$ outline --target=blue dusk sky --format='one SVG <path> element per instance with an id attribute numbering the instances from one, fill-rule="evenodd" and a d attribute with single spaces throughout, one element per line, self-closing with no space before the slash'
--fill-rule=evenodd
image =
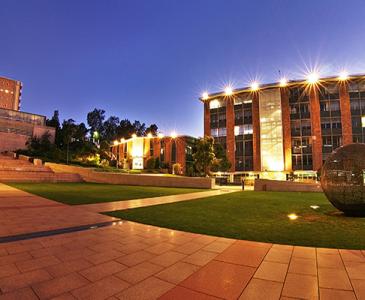
<path id="1" fill-rule="evenodd" d="M 13 78 L 23 82 L 22 110 L 51 116 L 55 108 L 60 111 L 61 119 L 72 118 L 78 122 L 85 121 L 87 113 L 96 107 L 106 110 L 107 114 L 149 123 L 156 123 L 165 134 L 175 129 L 179 134 L 203 135 L 203 108 L 198 98 L 204 90 L 211 92 L 222 90 L 225 84 L 230 83 L 235 87 L 244 87 L 254 80 L 264 83 L 279 81 L 279 72 L 290 79 L 304 78 L 306 70 L 317 68 L 321 75 L 335 75 L 345 67 L 350 73 L 365 73 L 365 0 L 236 0 L 115 0 L 111 1 L 51 0 L 1 0 L 0 5 L 0 76 Z"/>

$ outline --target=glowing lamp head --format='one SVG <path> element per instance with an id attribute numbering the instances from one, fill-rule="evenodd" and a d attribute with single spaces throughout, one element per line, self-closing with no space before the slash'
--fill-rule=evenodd
<path id="1" fill-rule="evenodd" d="M 202 97 L 203 100 L 208 100 L 209 98 L 209 96 L 208 92 L 203 92 Z"/>
<path id="2" fill-rule="evenodd" d="M 292 213 L 288 215 L 288 218 L 291 220 L 296 220 L 298 217 L 299 216 L 294 213 Z"/>
<path id="3" fill-rule="evenodd" d="M 253 91 L 257 91 L 259 89 L 259 85 L 258 82 L 252 82 L 251 85 L 251 90 Z"/>
<path id="4" fill-rule="evenodd" d="M 349 76 L 347 71 L 344 71 L 340 72 L 340 73 L 338 77 L 339 80 L 344 81 L 349 79 Z"/>
<path id="5" fill-rule="evenodd" d="M 118 141 L 116 139 L 114 142 L 115 147 L 116 146 L 118 145 Z"/>
<path id="6" fill-rule="evenodd" d="M 132 138 L 136 138 L 138 136 L 136 134 L 132 134 Z"/>
<path id="7" fill-rule="evenodd" d="M 307 82 L 310 84 L 315 84 L 319 81 L 319 77 L 318 73 L 314 72 L 309 74 L 308 74 L 307 78 Z"/>
<path id="8" fill-rule="evenodd" d="M 284 77 L 285 78 L 281 78 L 279 83 L 280 85 L 280 87 L 284 87 L 287 86 L 288 80 Z"/>
<path id="9" fill-rule="evenodd" d="M 125 139 L 123 138 L 121 138 L 120 142 L 123 143 L 125 142 Z"/>
<path id="10" fill-rule="evenodd" d="M 231 86 L 227 86 L 224 91 L 226 96 L 231 96 L 233 94 L 233 90 Z"/>
<path id="11" fill-rule="evenodd" d="M 175 139 L 176 137 L 177 139 L 177 133 L 176 132 L 172 132 L 171 134 L 171 138 Z"/>
<path id="12" fill-rule="evenodd" d="M 149 132 L 147 135 L 147 138 L 152 138 L 152 133 Z"/>
<path id="13" fill-rule="evenodd" d="M 158 139 L 159 137 L 160 139 L 164 137 L 165 136 L 161 133 L 159 133 L 158 135 Z"/>

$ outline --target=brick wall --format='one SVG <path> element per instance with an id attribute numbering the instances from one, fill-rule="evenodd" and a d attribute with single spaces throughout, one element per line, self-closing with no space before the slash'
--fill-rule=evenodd
<path id="1" fill-rule="evenodd" d="M 209 136 L 211 135 L 210 122 L 210 112 L 209 101 L 205 101 L 204 104 L 204 136 Z"/>
<path id="2" fill-rule="evenodd" d="M 5 78 L 0 78 L 0 108 L 15 110 L 19 110 L 19 98 L 20 94 L 21 86 L 20 82 L 13 80 Z"/>
<path id="3" fill-rule="evenodd" d="M 322 164 L 322 143 L 321 128 L 320 111 L 320 107 L 317 87 L 314 86 L 310 87 L 309 94 L 310 109 L 311 117 L 312 139 L 312 152 L 313 166 L 313 170 L 317 170 L 321 168 Z"/>
<path id="4" fill-rule="evenodd" d="M 253 170 L 256 171 L 261 171 L 261 167 L 260 146 L 260 126 L 259 105 L 259 93 L 254 92 L 252 101 L 252 111 L 253 133 Z"/>
<path id="5" fill-rule="evenodd" d="M 234 99 L 233 97 L 229 97 L 226 101 L 226 134 L 227 132 L 226 141 L 226 147 L 227 147 L 226 151 L 228 160 L 230 161 L 232 165 L 230 169 L 231 172 L 234 172 L 235 168 L 235 145 L 234 124 L 235 117 L 234 112 Z"/>
<path id="6" fill-rule="evenodd" d="M 349 144 L 353 142 L 352 137 L 352 130 L 351 113 L 350 100 L 347 85 L 346 83 L 340 83 L 339 89 L 340 99 L 341 121 L 342 125 L 342 129 L 343 145 Z"/>
<path id="7" fill-rule="evenodd" d="M 291 134 L 290 117 L 290 113 L 289 98 L 288 89 L 286 88 L 281 88 L 281 100 L 282 118 L 283 140 L 284 165 L 284 170 L 287 171 L 291 171 L 292 169 L 292 161 L 291 154 L 292 156 L 291 143 Z"/>

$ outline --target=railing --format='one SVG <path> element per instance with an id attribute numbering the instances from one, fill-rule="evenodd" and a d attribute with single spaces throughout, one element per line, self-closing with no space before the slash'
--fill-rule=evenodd
<path id="1" fill-rule="evenodd" d="M 24 122 L 36 125 L 45 125 L 46 117 L 44 116 L 32 114 L 29 113 L 16 111 L 14 110 L 0 109 L 0 118 L 2 119 L 18 121 Z"/>

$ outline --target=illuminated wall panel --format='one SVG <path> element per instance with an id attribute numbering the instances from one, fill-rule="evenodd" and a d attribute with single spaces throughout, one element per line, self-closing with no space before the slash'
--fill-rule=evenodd
<path id="1" fill-rule="evenodd" d="M 284 165 L 283 144 L 282 123 L 281 96 L 279 87 L 276 89 L 271 89 L 260 92 L 259 99 L 260 129 L 261 157 L 261 171 L 284 171 Z"/>

